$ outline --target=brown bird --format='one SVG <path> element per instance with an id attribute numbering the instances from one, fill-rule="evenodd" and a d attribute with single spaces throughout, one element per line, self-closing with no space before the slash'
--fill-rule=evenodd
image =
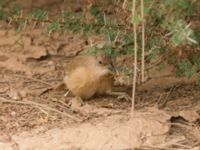
<path id="1" fill-rule="evenodd" d="M 66 74 L 67 74 L 64 79 L 64 82 L 69 90 L 73 93 L 73 95 L 80 99 L 88 99 L 95 95 L 95 94 L 99 95 L 102 94 L 115 95 L 120 97 L 118 98 L 124 98 L 130 100 L 130 98 L 126 93 L 120 92 L 113 92 L 112 90 L 114 82 L 114 77 L 115 69 L 112 63 L 112 61 L 110 57 L 105 56 L 101 55 L 97 56 L 83 55 L 85 56 L 78 56 L 70 63 Z"/>

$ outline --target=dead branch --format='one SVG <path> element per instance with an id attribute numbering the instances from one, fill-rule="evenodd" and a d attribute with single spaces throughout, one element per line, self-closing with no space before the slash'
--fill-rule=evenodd
<path id="1" fill-rule="evenodd" d="M 6 99 L 2 97 L 0 97 L 0 102 L 9 103 L 20 104 L 27 105 L 31 105 L 31 106 L 33 105 L 37 107 L 38 108 L 42 108 L 50 111 L 55 112 L 59 114 L 69 118 L 73 120 L 73 121 L 80 122 L 82 121 L 80 119 L 75 117 L 71 115 L 60 111 L 56 109 L 50 107 L 44 104 L 42 104 L 35 102 L 27 100 L 18 101 L 14 100 Z"/>
<path id="2" fill-rule="evenodd" d="M 18 77 L 28 79 L 34 81 L 39 82 L 43 84 L 47 85 L 51 87 L 53 87 L 53 85 L 49 84 L 49 83 L 42 80 L 30 77 L 23 75 L 16 74 L 15 76 Z"/>

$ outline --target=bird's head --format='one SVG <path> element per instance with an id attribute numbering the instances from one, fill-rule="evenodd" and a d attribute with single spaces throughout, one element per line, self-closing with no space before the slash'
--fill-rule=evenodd
<path id="1" fill-rule="evenodd" d="M 109 72 L 107 73 L 114 74 L 116 73 L 116 70 L 113 64 L 112 58 L 109 56 L 101 55 L 97 55 L 99 56 L 94 56 L 96 57 L 96 61 L 97 65 L 107 70 Z"/>

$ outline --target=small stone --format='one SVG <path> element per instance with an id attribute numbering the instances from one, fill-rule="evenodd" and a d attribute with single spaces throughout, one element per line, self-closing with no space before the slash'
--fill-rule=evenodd
<path id="1" fill-rule="evenodd" d="M 21 98 L 21 97 L 18 91 L 14 90 L 10 90 L 9 94 L 8 94 L 11 99 L 16 100 L 20 100 Z"/>
<path id="2" fill-rule="evenodd" d="M 54 65 L 54 62 L 52 61 L 48 61 L 48 65 L 50 66 Z"/>
<path id="3" fill-rule="evenodd" d="M 19 92 L 19 93 L 22 98 L 25 98 L 27 95 L 26 91 L 22 90 Z"/>
<path id="4" fill-rule="evenodd" d="M 4 30 L 0 30 L 0 35 L 1 37 L 6 35 L 6 31 Z"/>
<path id="5" fill-rule="evenodd" d="M 24 48 L 27 49 L 28 49 L 31 44 L 31 38 L 29 37 L 24 37 L 23 42 Z"/>
<path id="6" fill-rule="evenodd" d="M 16 116 L 16 112 L 14 111 L 12 111 L 11 114 L 11 116 Z"/>
<path id="7" fill-rule="evenodd" d="M 28 50 L 27 51 L 26 58 L 31 58 L 38 59 L 42 57 L 47 55 L 47 52 L 45 47 L 39 46 L 30 46 Z"/>

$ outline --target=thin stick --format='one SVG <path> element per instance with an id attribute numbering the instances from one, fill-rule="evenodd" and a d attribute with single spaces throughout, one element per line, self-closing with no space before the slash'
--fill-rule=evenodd
<path id="1" fill-rule="evenodd" d="M 127 1 L 128 0 L 124 0 L 122 7 L 124 9 L 125 9 Z"/>
<path id="2" fill-rule="evenodd" d="M 34 78 L 23 75 L 14 75 L 17 77 L 23 78 L 31 80 L 45 84 L 51 87 L 52 87 L 54 86 L 49 83 L 44 81 L 43 81 L 39 79 Z"/>
<path id="3" fill-rule="evenodd" d="M 117 42 L 120 32 L 121 31 L 118 31 L 116 36 L 113 42 L 115 44 Z"/>
<path id="4" fill-rule="evenodd" d="M 105 27 L 107 24 L 106 18 L 106 14 L 104 13 L 103 12 L 104 16 L 104 23 Z"/>
<path id="5" fill-rule="evenodd" d="M 145 80 L 144 69 L 145 71 L 145 34 L 144 27 L 145 29 L 144 24 L 144 0 L 141 0 L 141 10 L 142 24 L 142 56 L 141 65 L 142 63 L 141 70 L 141 81 L 144 82 Z"/>
<path id="6" fill-rule="evenodd" d="M 14 100 L 6 99 L 2 97 L 0 97 L 0 102 L 4 102 L 17 104 L 32 105 L 36 106 L 38 108 L 42 108 L 47 110 L 52 111 L 67 117 L 73 120 L 73 121 L 80 122 L 81 120 L 75 117 L 70 115 L 70 114 L 65 113 L 53 108 L 46 106 L 46 105 L 31 101 L 27 100 L 19 101 Z"/>
<path id="7" fill-rule="evenodd" d="M 9 26 L 10 26 L 12 22 L 13 19 L 9 17 L 8 27 Z"/>
<path id="8" fill-rule="evenodd" d="M 137 31 L 136 24 L 137 23 L 133 22 L 133 26 L 134 38 L 134 74 L 133 81 L 132 96 L 132 102 L 131 109 L 131 113 L 133 116 L 135 101 L 135 95 L 136 87 L 137 71 Z M 136 0 L 133 0 L 132 16 L 134 17 L 135 16 Z"/>

